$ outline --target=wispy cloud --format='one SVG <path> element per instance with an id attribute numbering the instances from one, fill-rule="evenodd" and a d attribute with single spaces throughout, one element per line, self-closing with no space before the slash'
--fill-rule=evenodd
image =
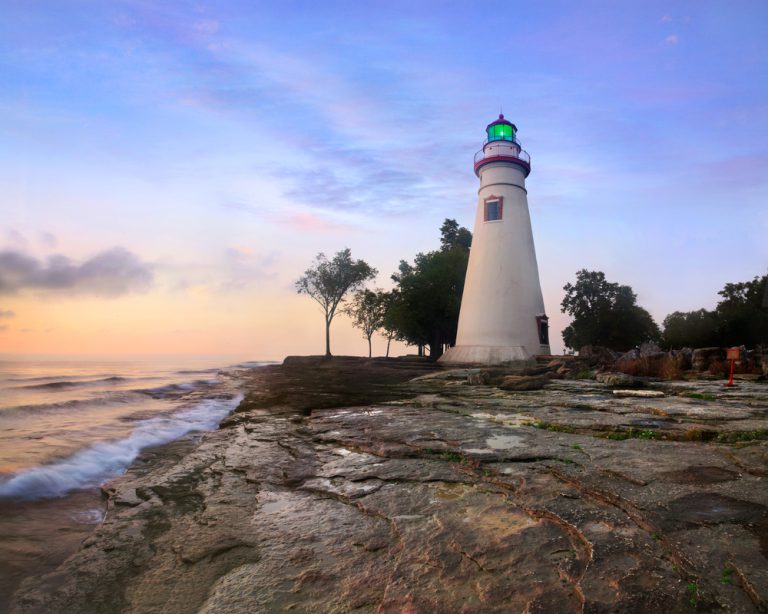
<path id="1" fill-rule="evenodd" d="M 276 276 L 276 267 L 279 261 L 279 252 L 275 251 L 264 253 L 259 253 L 247 247 L 237 246 L 231 246 L 224 250 L 222 268 L 216 273 L 216 279 L 209 287 L 218 291 L 227 291 L 243 289 Z"/>
<path id="2" fill-rule="evenodd" d="M 310 208 L 293 207 L 289 210 L 282 210 L 275 212 L 272 208 L 259 206 L 239 201 L 225 201 L 221 206 L 232 211 L 246 213 L 277 224 L 289 226 L 299 232 L 308 233 L 350 232 L 361 230 L 360 226 L 345 220 L 334 219 L 328 211 L 308 209 Z M 334 207 L 339 208 L 341 203 L 336 203 Z M 339 197 L 345 197 L 342 193 Z"/>
<path id="3" fill-rule="evenodd" d="M 292 227 L 300 232 L 323 233 L 338 233 L 340 232 L 347 233 L 358 230 L 360 228 L 354 225 L 340 222 L 336 222 L 307 211 L 296 211 L 292 212 L 287 212 L 276 217 L 276 222 Z"/>
<path id="4" fill-rule="evenodd" d="M 0 309 L 0 319 L 6 318 L 5 319 L 16 317 L 15 316 L 15 312 L 11 310 L 6 310 Z"/>
<path id="5" fill-rule="evenodd" d="M 44 231 L 39 234 L 39 238 L 41 243 L 47 248 L 52 249 L 56 247 L 58 243 L 57 237 L 53 233 Z"/>
<path id="6" fill-rule="evenodd" d="M 674 34 L 667 36 L 664 40 L 665 43 L 669 45 L 675 45 L 679 43 L 679 39 L 678 35 Z"/>
<path id="7" fill-rule="evenodd" d="M 12 228 L 7 230 L 5 234 L 6 241 L 10 244 L 18 248 L 25 248 L 29 245 L 29 241 L 22 233 L 15 229 Z"/>
<path id="8" fill-rule="evenodd" d="M 16 250 L 8 250 L 0 252 L 0 294 L 8 295 L 27 290 L 35 290 L 67 294 L 85 294 L 107 297 L 115 297 L 132 292 L 148 290 L 153 281 L 152 266 L 140 260 L 138 256 L 121 247 L 114 247 L 78 263 L 63 255 L 58 254 L 50 256 L 43 261 Z"/>

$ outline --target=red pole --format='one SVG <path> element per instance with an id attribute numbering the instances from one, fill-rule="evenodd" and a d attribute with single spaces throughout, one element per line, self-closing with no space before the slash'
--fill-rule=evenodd
<path id="1" fill-rule="evenodd" d="M 731 387 L 733 386 L 733 382 L 734 368 L 735 360 L 731 359 L 730 377 L 729 381 L 728 386 Z"/>

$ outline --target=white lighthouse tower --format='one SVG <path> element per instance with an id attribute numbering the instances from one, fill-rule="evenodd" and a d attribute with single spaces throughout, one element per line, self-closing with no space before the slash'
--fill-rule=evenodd
<path id="1" fill-rule="evenodd" d="M 530 172 L 530 156 L 524 151 L 516 137 L 517 127 L 500 115 L 498 119 L 487 126 L 487 138 L 482 149 L 475 155 L 474 170 L 480 181 L 473 238 L 460 311 L 456 344 L 441 357 L 440 361 L 446 363 L 481 363 L 490 364 L 527 359 L 536 354 L 549 354 L 548 319 L 545 312 L 532 233 L 525 181 Z"/>

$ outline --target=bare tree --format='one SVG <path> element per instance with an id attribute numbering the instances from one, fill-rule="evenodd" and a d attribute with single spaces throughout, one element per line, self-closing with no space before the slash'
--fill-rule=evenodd
<path id="1" fill-rule="evenodd" d="M 353 260 L 349 247 L 339 252 L 330 260 L 322 253 L 318 254 L 314 263 L 295 284 L 298 293 L 310 295 L 322 308 L 325 316 L 326 356 L 331 357 L 330 344 L 330 326 L 338 308 L 347 293 L 359 289 L 369 280 L 376 276 L 377 271 L 362 260 Z"/>
<path id="2" fill-rule="evenodd" d="M 351 318 L 355 327 L 360 329 L 368 342 L 369 357 L 372 356 L 371 338 L 376 331 L 383 326 L 386 312 L 388 295 L 381 289 L 372 290 L 364 289 L 355 293 L 351 301 L 342 311 Z"/>

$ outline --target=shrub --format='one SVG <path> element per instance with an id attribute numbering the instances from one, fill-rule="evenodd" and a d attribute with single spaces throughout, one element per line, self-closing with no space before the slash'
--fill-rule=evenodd
<path id="1" fill-rule="evenodd" d="M 623 360 L 617 363 L 617 369 L 621 372 L 634 376 L 647 377 L 657 377 L 667 380 L 682 379 L 684 373 L 676 360 L 668 355 L 661 357 L 644 357 L 633 360 Z"/>

